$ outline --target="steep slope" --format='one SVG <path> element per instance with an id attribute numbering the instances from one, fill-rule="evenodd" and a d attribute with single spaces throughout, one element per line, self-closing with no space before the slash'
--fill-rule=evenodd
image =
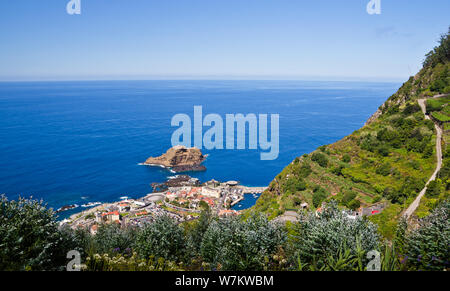
<path id="1" fill-rule="evenodd" d="M 334 198 L 343 207 L 372 214 L 370 206 L 379 205 L 375 213 L 382 212 L 369 218 L 378 224 L 380 232 L 388 238 L 392 236 L 397 220 L 405 209 L 412 203 L 431 177 L 436 168 L 436 130 L 434 122 L 424 115 L 418 103 L 418 99 L 425 99 L 440 94 L 450 93 L 450 70 L 449 33 L 441 37 L 440 45 L 427 55 L 423 68 L 416 76 L 412 77 L 393 95 L 388 99 L 368 121 L 365 126 L 352 134 L 333 144 L 321 147 L 314 152 L 297 158 L 280 173 L 271 183 L 268 189 L 249 212 L 257 211 L 266 213 L 270 218 L 274 218 L 289 210 L 299 210 L 305 201 L 312 208 L 318 208 L 324 203 Z M 430 185 L 433 190 L 432 201 L 425 199 L 419 208 L 424 216 L 439 201 L 449 194 L 447 172 L 438 174 L 439 185 Z M 441 127 L 448 130 L 448 97 L 441 97 L 431 102 L 439 102 L 432 114 L 433 121 L 440 117 Z M 448 132 L 444 131 L 444 142 L 447 136 Z M 445 144 L 443 148 L 447 153 Z"/>

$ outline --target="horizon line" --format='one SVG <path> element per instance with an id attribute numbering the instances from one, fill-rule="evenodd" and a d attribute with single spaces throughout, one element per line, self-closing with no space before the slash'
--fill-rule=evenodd
<path id="1" fill-rule="evenodd" d="M 87 77 L 68 77 L 56 78 L 58 77 L 24 78 L 19 77 L 17 78 L 0 78 L 0 83 L 9 83 L 54 82 L 78 82 L 121 81 L 300 81 L 345 82 L 394 83 L 402 83 L 408 81 L 408 77 L 404 78 L 400 77 L 348 77 L 326 76 L 304 76 L 300 77 L 288 76 L 235 76 L 226 75 L 220 76 L 207 75 L 203 76 L 177 76 L 155 76 L 141 77 L 137 76 L 133 77 L 116 77 L 112 76 L 96 77 L 91 78 Z"/>

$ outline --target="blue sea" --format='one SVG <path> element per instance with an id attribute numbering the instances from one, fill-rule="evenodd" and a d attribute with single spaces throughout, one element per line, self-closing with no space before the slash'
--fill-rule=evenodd
<path id="1" fill-rule="evenodd" d="M 190 174 L 202 181 L 213 179 L 221 181 L 236 180 L 247 186 L 265 186 L 287 165 L 296 157 L 312 151 L 320 145 L 332 143 L 360 128 L 369 117 L 401 84 L 394 83 L 283 81 L 97 81 L 75 82 L 22 82 L 0 83 L 0 194 L 5 193 L 8 198 L 15 199 L 20 196 L 42 199 L 51 207 L 58 208 L 65 205 L 116 201 L 122 196 L 137 198 L 151 192 L 150 183 L 164 181 L 173 174 L 164 169 L 137 165 L 151 156 L 158 156 L 171 147 L 171 136 L 176 127 L 171 127 L 171 119 L 175 114 L 182 113 L 193 116 L 193 106 L 203 105 L 203 114 L 216 113 L 225 118 L 225 114 L 280 114 L 280 153 L 278 159 L 271 161 L 261 161 L 259 150 L 221 150 L 203 151 L 209 156 L 205 163 L 208 171 Z M 64 213 L 61 217 L 67 216 L 80 208 Z"/>

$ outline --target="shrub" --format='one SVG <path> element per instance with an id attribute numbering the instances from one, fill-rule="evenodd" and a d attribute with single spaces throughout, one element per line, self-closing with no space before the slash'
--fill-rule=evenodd
<path id="1" fill-rule="evenodd" d="M 134 248 L 136 240 L 136 230 L 132 228 L 127 228 L 123 229 L 120 225 L 116 224 L 103 224 L 99 226 L 97 233 L 93 238 L 93 246 L 96 253 L 106 254 L 107 253 L 121 253 L 128 249 Z"/>
<path id="2" fill-rule="evenodd" d="M 299 171 L 299 175 L 304 178 L 307 178 L 312 172 L 312 171 L 311 167 L 309 163 L 306 163 L 302 165 Z"/>
<path id="3" fill-rule="evenodd" d="M 353 200 L 348 203 L 348 207 L 349 209 L 354 210 L 358 209 L 361 205 L 360 201 L 356 199 Z"/>
<path id="4" fill-rule="evenodd" d="M 350 163 L 351 162 L 351 158 L 349 154 L 345 154 L 342 159 L 342 161 L 346 163 Z"/>
<path id="5" fill-rule="evenodd" d="M 200 249 L 204 234 L 208 228 L 211 223 L 213 218 L 210 209 L 201 212 L 199 219 L 193 223 L 192 227 L 187 232 L 189 250 L 190 252 L 190 256 L 193 257 L 200 256 Z"/>
<path id="6" fill-rule="evenodd" d="M 173 219 L 167 216 L 159 216 L 154 222 L 149 224 L 142 229 L 137 236 L 136 249 L 143 258 L 149 259 L 150 257 L 163 258 L 166 260 L 175 261 L 181 261 L 185 258 L 186 243 L 183 231 L 175 222 Z"/>
<path id="7" fill-rule="evenodd" d="M 338 259 L 342 248 L 349 250 L 350 254 L 360 257 L 362 265 L 360 269 L 364 269 L 368 262 L 366 255 L 368 251 L 380 249 L 379 242 L 379 237 L 376 226 L 367 220 L 361 219 L 353 219 L 349 218 L 339 210 L 334 202 L 330 202 L 318 216 L 312 213 L 302 214 L 297 229 L 298 234 L 295 241 L 293 255 L 293 263 L 299 267 L 299 263 L 311 266 L 315 270 L 321 269 L 327 266 L 332 262 L 331 258 Z M 340 270 L 353 270 L 359 266 L 356 262 Z"/>
<path id="8" fill-rule="evenodd" d="M 386 157 L 389 155 L 390 151 L 389 147 L 385 145 L 381 145 L 383 146 L 380 146 L 377 150 L 378 153 L 383 156 Z"/>
<path id="9" fill-rule="evenodd" d="M 376 174 L 382 175 L 384 176 L 388 176 L 390 174 L 391 170 L 391 165 L 388 163 L 383 163 L 382 165 L 376 168 Z"/>
<path id="10" fill-rule="evenodd" d="M 341 202 L 345 205 L 346 205 L 351 201 L 357 197 L 357 193 L 353 191 L 349 191 L 345 193 L 343 197 Z"/>
<path id="11" fill-rule="evenodd" d="M 328 194 L 325 189 L 324 189 L 320 187 L 318 189 L 316 188 L 313 194 L 312 200 L 313 202 L 314 207 L 319 207 L 323 201 L 327 198 Z"/>
<path id="12" fill-rule="evenodd" d="M 212 222 L 205 233 L 201 246 L 201 253 L 204 260 L 216 269 L 238 271 L 250 270 L 253 271 L 261 271 L 271 264 L 274 255 L 278 253 L 280 247 L 284 244 L 286 236 L 283 229 L 277 225 L 271 223 L 262 215 L 255 215 L 244 221 L 240 221 L 238 217 L 216 220 Z"/>
<path id="13" fill-rule="evenodd" d="M 430 270 L 441 271 L 449 267 L 450 255 L 449 249 L 450 243 L 450 200 L 447 200 L 440 206 L 433 210 L 431 214 L 422 220 L 418 229 L 413 231 L 406 239 L 406 244 L 407 256 L 405 256 L 404 261 L 412 270 Z"/>
<path id="14" fill-rule="evenodd" d="M 285 182 L 283 185 L 283 192 L 285 193 L 290 192 L 294 193 L 298 191 L 304 191 L 306 188 L 306 184 L 303 179 L 295 177 L 296 176 L 290 176 Z"/>
<path id="15" fill-rule="evenodd" d="M 419 111 L 421 111 L 421 110 L 420 106 L 416 103 L 412 104 L 408 104 L 403 111 L 403 112 L 405 115 L 409 115 Z"/>
<path id="16" fill-rule="evenodd" d="M 441 182 L 436 180 L 432 181 L 431 181 L 428 186 L 427 189 L 425 196 L 428 198 L 435 198 L 440 196 L 441 192 Z"/>
<path id="17" fill-rule="evenodd" d="M 312 161 L 317 162 L 320 166 L 325 168 L 326 167 L 328 166 L 328 160 L 326 156 L 324 154 L 320 153 L 314 153 L 311 158 Z"/>
<path id="18" fill-rule="evenodd" d="M 52 209 L 47 209 L 42 201 L 31 200 L 20 198 L 16 201 L 9 201 L 5 196 L 0 196 L 0 270 L 6 271 L 11 270 L 19 271 L 28 270 L 38 271 L 39 270 L 60 270 L 64 268 L 66 261 L 66 255 L 68 251 L 74 248 L 73 243 L 65 238 L 58 230 L 58 225 L 55 214 Z"/>
<path id="19" fill-rule="evenodd" d="M 339 176 L 343 175 L 342 170 L 345 168 L 341 165 L 338 166 L 334 167 L 333 167 L 331 171 L 332 171 L 332 173 L 338 176 Z"/>

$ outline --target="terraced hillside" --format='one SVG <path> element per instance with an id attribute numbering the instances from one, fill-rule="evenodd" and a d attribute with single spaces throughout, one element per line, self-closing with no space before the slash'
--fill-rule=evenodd
<path id="1" fill-rule="evenodd" d="M 450 47 L 449 33 L 441 37 L 440 45 L 428 54 L 425 60 L 423 69 L 415 76 L 410 78 L 394 95 L 390 97 L 368 121 L 364 127 L 334 144 L 322 146 L 314 152 L 297 158 L 278 175 L 274 179 L 253 208 L 249 212 L 264 212 L 272 219 L 283 214 L 286 210 L 300 210 L 306 201 L 310 208 L 320 208 L 323 202 L 335 200 L 344 208 L 356 210 L 371 206 L 375 204 L 383 205 L 381 213 L 369 217 L 372 221 L 378 224 L 380 232 L 387 238 L 392 237 L 397 222 L 402 213 L 415 199 L 418 194 L 424 187 L 436 168 L 436 135 L 435 122 L 444 128 L 444 165 L 435 182 L 430 183 L 426 194 L 415 214 L 422 216 L 427 214 L 436 204 L 449 194 L 450 155 L 447 145 L 450 141 L 449 132 L 450 111 L 448 105 L 450 97 L 428 99 L 437 95 L 450 93 Z M 427 108 L 432 120 L 426 119 L 417 101 L 423 98 L 427 99 Z"/>

